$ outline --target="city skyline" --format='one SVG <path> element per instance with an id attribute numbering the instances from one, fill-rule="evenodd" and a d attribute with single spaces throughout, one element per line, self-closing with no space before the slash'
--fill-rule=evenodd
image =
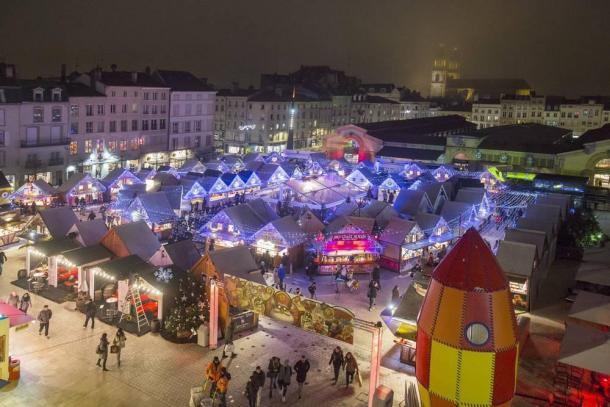
<path id="1" fill-rule="evenodd" d="M 275 1 L 268 1 L 265 7 L 255 3 L 183 2 L 170 10 L 163 1 L 155 0 L 139 4 L 107 1 L 102 9 L 95 3 L 64 1 L 58 4 L 39 4 L 33 9 L 33 1 L 8 2 L 0 19 L 0 59 L 16 65 L 20 77 L 57 76 L 61 63 L 66 63 L 69 70 L 87 71 L 97 64 L 106 68 L 114 63 L 124 70 L 143 70 L 146 65 L 167 69 L 185 69 L 207 78 L 219 88 L 238 80 L 241 86 L 258 85 L 260 73 L 290 72 L 302 65 L 328 65 L 369 82 L 391 82 L 427 93 L 432 60 L 439 42 L 460 48 L 464 77 L 513 77 L 526 79 L 539 94 L 561 94 L 572 96 L 610 93 L 610 83 L 605 79 L 610 63 L 610 56 L 590 52 L 591 48 L 582 45 L 608 42 L 610 35 L 604 28 L 602 10 L 609 8 L 606 2 L 595 1 L 577 9 L 571 1 L 512 2 L 508 5 L 497 2 L 471 2 L 465 7 L 453 2 L 388 2 L 375 3 L 338 1 L 328 4 L 318 1 L 288 5 Z"/>

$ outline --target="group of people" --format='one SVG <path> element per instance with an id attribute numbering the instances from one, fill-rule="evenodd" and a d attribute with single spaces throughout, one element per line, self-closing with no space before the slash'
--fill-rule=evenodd
<path id="1" fill-rule="evenodd" d="M 26 292 L 20 297 L 14 290 L 8 297 L 6 303 L 18 309 L 27 314 L 28 311 L 32 304 L 31 298 L 28 292 Z"/>
<path id="2" fill-rule="evenodd" d="M 205 379 L 203 389 L 205 392 L 210 385 L 210 397 L 214 400 L 218 399 L 221 407 L 226 407 L 226 396 L 231 376 L 228 372 L 226 366 L 225 368 L 220 360 L 216 355 L 213 360 L 208 364 L 205 373 Z"/>
<path id="3" fill-rule="evenodd" d="M 334 374 L 333 385 L 338 383 L 339 376 L 341 369 L 345 369 L 345 387 L 348 387 L 353 381 L 355 376 L 357 375 L 358 381 L 361 382 L 358 365 L 356 360 L 352 353 L 348 352 L 344 355 L 340 346 L 337 346 L 332 353 L 328 365 L 332 365 Z"/>
<path id="4" fill-rule="evenodd" d="M 118 328 L 111 346 L 109 342 L 107 333 L 103 333 L 101 337 L 98 345 L 96 348 L 96 353 L 98 357 L 97 362 L 95 366 L 102 367 L 103 371 L 109 371 L 106 366 L 108 356 L 109 352 L 116 354 L 117 358 L 117 364 L 119 368 L 121 365 L 121 354 L 122 350 L 125 346 L 127 338 L 122 328 Z"/>

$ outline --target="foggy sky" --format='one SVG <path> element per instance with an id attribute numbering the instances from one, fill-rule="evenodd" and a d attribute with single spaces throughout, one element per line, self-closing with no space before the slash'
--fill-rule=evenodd
<path id="1" fill-rule="evenodd" d="M 462 57 L 464 77 L 523 77 L 541 94 L 610 94 L 610 0 L 274 0 L 0 0 L 0 60 L 16 64 L 19 77 L 58 75 L 60 63 L 67 63 L 69 69 L 89 70 L 97 63 L 106 68 L 114 62 L 122 69 L 141 70 L 146 67 L 189 70 L 222 87 L 236 80 L 243 86 L 259 84 L 259 73 L 295 71 L 301 64 L 324 64 L 343 70 L 368 82 L 392 82 L 427 92 L 432 58 L 439 43 L 458 46 Z"/>

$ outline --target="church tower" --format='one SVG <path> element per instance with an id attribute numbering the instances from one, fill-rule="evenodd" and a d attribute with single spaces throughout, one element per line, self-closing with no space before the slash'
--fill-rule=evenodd
<path id="1" fill-rule="evenodd" d="M 447 94 L 447 79 L 460 79 L 460 64 L 457 55 L 457 48 L 448 48 L 443 44 L 441 44 L 434 59 L 431 74 L 430 97 L 434 98 L 445 97 Z"/>

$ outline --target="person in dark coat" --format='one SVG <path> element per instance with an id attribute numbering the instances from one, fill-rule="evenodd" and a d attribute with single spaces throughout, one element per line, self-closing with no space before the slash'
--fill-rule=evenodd
<path id="1" fill-rule="evenodd" d="M 8 260 L 8 259 L 4 252 L 2 251 L 0 251 L 0 275 L 2 274 L 4 265 Z"/>
<path id="2" fill-rule="evenodd" d="M 395 285 L 392 291 L 392 297 L 391 302 L 394 307 L 398 306 L 398 305 L 400 301 L 400 293 L 399 289 L 397 285 Z"/>
<path id="3" fill-rule="evenodd" d="M 375 303 L 375 302 L 377 295 L 378 288 L 377 283 L 375 280 L 371 280 L 369 284 L 367 295 L 369 299 L 369 310 L 370 312 L 372 308 Z"/>
<path id="4" fill-rule="evenodd" d="M 250 376 L 250 377 L 246 385 L 245 394 L 248 400 L 249 406 L 250 407 L 256 407 L 257 388 L 255 382 L 254 376 Z"/>
<path id="5" fill-rule="evenodd" d="M 344 358 L 343 353 L 340 347 L 338 345 L 333 351 L 333 352 L 329 361 L 329 365 L 333 364 L 334 373 L 334 377 L 333 384 L 336 384 L 338 380 L 340 370 L 344 363 Z"/>
<path id="6" fill-rule="evenodd" d="M 255 370 L 252 375 L 254 379 L 254 383 L 256 386 L 257 391 L 256 398 L 256 406 L 260 406 L 261 402 L 261 395 L 265 382 L 265 373 L 260 366 L 257 366 Z"/>
<path id="7" fill-rule="evenodd" d="M 272 390 L 277 387 L 277 380 L 279 372 L 281 366 L 280 359 L 274 356 L 270 360 L 268 367 L 267 375 L 270 379 L 269 398 L 272 398 Z"/>
<path id="8" fill-rule="evenodd" d="M 305 355 L 302 355 L 300 360 L 296 362 L 294 366 L 294 370 L 296 373 L 296 378 L 298 386 L 298 398 L 301 399 L 302 395 L 302 389 L 307 377 L 307 374 L 310 368 L 310 364 Z"/>
<path id="9" fill-rule="evenodd" d="M 21 299 L 19 309 L 23 312 L 27 314 L 27 312 L 32 303 L 31 300 L 29 293 L 25 292 L 22 296 Z"/>
<path id="10" fill-rule="evenodd" d="M 284 364 L 281 365 L 278 374 L 278 379 L 277 379 L 279 387 L 281 391 L 282 397 L 282 402 L 286 402 L 286 397 L 288 386 L 290 385 L 293 372 L 288 359 L 285 359 Z"/>
<path id="11" fill-rule="evenodd" d="M 96 352 L 98 356 L 98 360 L 96 365 L 99 367 L 103 367 L 103 371 L 108 371 L 106 364 L 108 356 L 109 346 L 109 342 L 107 338 L 107 334 L 103 333 L 100 339 L 100 341 L 97 347 Z"/>
<path id="12" fill-rule="evenodd" d="M 48 305 L 44 305 L 43 309 L 39 312 L 37 319 L 39 322 L 39 335 L 41 335 L 44 328 L 45 333 L 45 337 L 49 338 L 48 335 L 50 320 L 52 317 L 52 312 L 49 308 Z"/>
<path id="13" fill-rule="evenodd" d="M 84 325 L 85 329 L 88 325 L 89 320 L 91 320 L 91 329 L 94 329 L 95 320 L 96 312 L 96 306 L 93 300 L 89 300 L 86 305 L 85 311 L 86 317 L 86 319 Z"/>
<path id="14" fill-rule="evenodd" d="M 379 266 L 376 265 L 373 270 L 371 276 L 372 280 L 376 281 L 378 289 L 380 289 L 381 285 L 380 284 L 380 270 Z"/>

